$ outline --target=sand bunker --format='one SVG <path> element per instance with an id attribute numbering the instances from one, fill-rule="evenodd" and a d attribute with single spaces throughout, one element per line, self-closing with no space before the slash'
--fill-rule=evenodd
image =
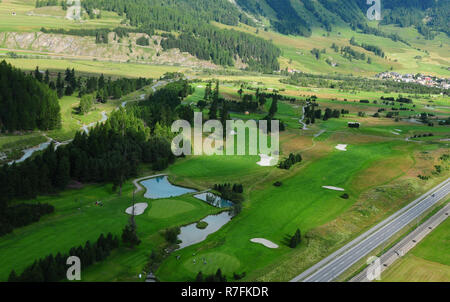
<path id="1" fill-rule="evenodd" d="M 262 238 L 254 238 L 250 240 L 250 241 L 254 243 L 258 243 L 263 245 L 268 248 L 275 249 L 279 247 L 278 245 L 266 239 Z"/>
<path id="2" fill-rule="evenodd" d="M 274 166 L 277 164 L 278 160 L 278 158 L 269 156 L 264 154 L 261 154 L 259 155 L 261 159 L 259 162 L 256 163 L 260 166 L 266 167 L 269 166 Z"/>
<path id="3" fill-rule="evenodd" d="M 399 135 L 401 134 L 393 131 L 390 132 L 395 135 Z"/>
<path id="4" fill-rule="evenodd" d="M 322 186 L 323 188 L 331 190 L 340 191 L 345 191 L 345 189 L 337 187 L 331 186 Z"/>
<path id="5" fill-rule="evenodd" d="M 343 151 L 347 151 L 347 146 L 349 145 L 344 144 L 340 144 L 335 147 L 337 150 Z"/>
<path id="6" fill-rule="evenodd" d="M 134 205 L 134 214 L 135 216 L 142 215 L 148 206 L 148 204 L 146 203 L 138 203 Z M 133 215 L 133 206 L 128 208 L 127 208 L 125 212 L 130 215 Z"/>

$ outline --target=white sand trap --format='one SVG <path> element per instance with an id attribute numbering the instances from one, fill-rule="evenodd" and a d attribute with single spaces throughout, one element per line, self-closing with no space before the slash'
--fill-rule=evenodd
<path id="1" fill-rule="evenodd" d="M 148 206 L 148 204 L 146 203 L 138 203 L 134 205 L 134 214 L 135 216 L 142 215 Z M 125 212 L 130 215 L 133 215 L 133 207 L 128 207 Z"/>
<path id="2" fill-rule="evenodd" d="M 263 245 L 268 248 L 275 249 L 279 247 L 278 245 L 266 239 L 262 238 L 254 238 L 250 240 L 250 241 L 254 243 L 258 243 Z"/>
<path id="3" fill-rule="evenodd" d="M 200 85 L 198 85 L 197 88 L 204 88 L 204 86 Z"/>
<path id="4" fill-rule="evenodd" d="M 401 134 L 393 131 L 390 132 L 395 135 L 399 135 Z"/>
<path id="5" fill-rule="evenodd" d="M 344 144 L 340 144 L 335 147 L 337 150 L 343 151 L 347 151 L 347 146 L 349 145 Z"/>
<path id="6" fill-rule="evenodd" d="M 264 154 L 261 154 L 259 155 L 261 159 L 259 162 L 256 163 L 260 166 L 266 167 L 270 166 L 274 166 L 277 164 L 278 160 L 278 158 L 269 156 Z"/>
<path id="7" fill-rule="evenodd" d="M 402 130 L 398 129 L 393 129 L 398 132 L 402 132 Z"/>
<path id="8" fill-rule="evenodd" d="M 337 187 L 331 186 L 322 186 L 323 188 L 331 190 L 340 191 L 345 191 L 345 189 Z"/>

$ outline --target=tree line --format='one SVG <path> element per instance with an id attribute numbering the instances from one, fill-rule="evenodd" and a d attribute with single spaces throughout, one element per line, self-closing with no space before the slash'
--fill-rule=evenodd
<path id="1" fill-rule="evenodd" d="M 364 78 L 360 77 L 341 75 L 324 75 L 301 73 L 298 72 L 291 75 L 286 79 L 279 80 L 283 83 L 297 86 L 308 87 L 331 88 L 347 91 L 359 90 L 366 91 L 382 91 L 386 93 L 394 92 L 399 93 L 422 94 L 438 94 L 442 93 L 447 94 L 448 90 L 436 87 L 425 86 L 417 83 L 398 82 L 391 80 L 381 80 Z"/>
<path id="2" fill-rule="evenodd" d="M 151 84 L 153 80 L 140 77 L 138 78 L 118 78 L 113 80 L 110 76 L 106 79 L 102 73 L 100 76 L 77 76 L 74 68 L 65 70 L 64 75 L 60 72 L 57 73 L 56 79 L 50 75 L 48 68 L 45 72 L 40 71 L 38 65 L 33 73 L 36 80 L 46 84 L 53 90 L 55 90 L 59 98 L 72 95 L 76 91 L 78 91 L 78 96 L 81 97 L 86 94 L 94 94 L 97 101 L 104 103 L 110 98 L 114 99 L 118 99 L 125 95 L 140 89 Z"/>
<path id="3" fill-rule="evenodd" d="M 75 256 L 79 258 L 81 263 L 81 268 L 84 269 L 107 258 L 113 250 L 118 248 L 120 243 L 118 237 L 108 233 L 106 237 L 102 233 L 94 244 L 89 241 L 86 242 L 84 246 L 72 247 L 69 252 L 64 254 L 58 253 L 54 257 L 52 253 L 45 257 L 35 261 L 31 265 L 27 266 L 21 274 L 17 274 L 13 269 L 8 277 L 8 282 L 55 282 L 62 281 L 66 276 L 68 268 L 66 262 L 70 256 Z"/>
<path id="4" fill-rule="evenodd" d="M 19 69 L 13 67 L 5 61 L 0 62 L 0 130 L 3 132 L 7 131 L 12 132 L 20 130 L 53 130 L 61 127 L 61 122 L 60 107 L 56 93 L 46 85 L 41 83 L 30 75 L 26 74 Z"/>
<path id="5" fill-rule="evenodd" d="M 47 214 L 50 214 L 54 212 L 54 208 L 52 205 L 39 203 L 35 204 L 23 204 L 9 205 L 9 206 L 4 203 L 0 203 L 0 236 L 7 234 L 12 232 L 14 228 L 22 227 L 30 224 L 39 221 L 41 217 Z"/>
<path id="6" fill-rule="evenodd" d="M 352 37 L 349 42 L 350 44 L 354 46 L 358 46 L 363 48 L 368 51 L 373 52 L 374 54 L 383 58 L 385 57 L 385 54 L 383 50 L 379 47 L 375 45 L 372 45 L 364 43 L 359 44 L 355 39 L 356 38 Z"/>
<path id="7" fill-rule="evenodd" d="M 291 167 L 297 163 L 298 163 L 302 162 L 302 158 L 301 154 L 298 153 L 296 154 L 291 153 L 288 158 L 287 158 L 284 160 L 279 162 L 278 167 L 281 169 L 289 170 Z"/>

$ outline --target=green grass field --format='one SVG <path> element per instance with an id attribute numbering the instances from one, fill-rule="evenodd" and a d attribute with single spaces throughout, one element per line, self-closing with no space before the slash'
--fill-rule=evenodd
<path id="1" fill-rule="evenodd" d="M 450 246 L 450 220 L 447 219 L 406 255 L 382 274 L 382 282 L 450 282 L 450 253 L 448 253 Z"/>
<path id="2" fill-rule="evenodd" d="M 36 59 L 27 59 L 21 58 L 15 59 L 9 58 L 5 58 L 6 61 L 18 68 L 25 70 L 34 70 L 38 65 L 41 70 L 59 71 L 63 72 L 67 68 L 74 69 L 80 73 L 95 74 L 103 73 L 106 76 L 126 77 L 133 78 L 141 77 L 150 78 L 158 78 L 167 72 L 182 72 L 187 70 L 187 68 L 172 66 L 155 65 L 131 63 L 125 63 L 102 61 L 94 61 L 70 59 L 52 59 L 48 58 Z"/>
<path id="3" fill-rule="evenodd" d="M 44 7 L 36 9 L 34 0 L 3 0 L 0 6 L 0 27 L 2 31 L 21 32 L 30 32 L 39 31 L 42 27 L 51 28 L 113 28 L 120 25 L 121 17 L 114 13 L 108 12 L 102 12 L 102 18 L 90 20 L 76 21 L 65 19 L 66 12 L 62 10 L 61 6 L 51 7 Z"/>
<path id="4" fill-rule="evenodd" d="M 233 27 L 217 23 L 213 23 L 219 28 L 231 28 L 261 37 L 274 42 L 282 51 L 282 56 L 280 60 L 282 70 L 287 67 L 310 73 L 330 73 L 357 74 L 367 76 L 372 76 L 380 72 L 388 70 L 392 67 L 394 71 L 405 73 L 414 73 L 421 72 L 449 77 L 450 73 L 445 67 L 449 65 L 449 56 L 445 52 L 450 42 L 449 38 L 442 34 L 432 41 L 427 41 L 414 29 L 409 28 L 405 29 L 391 26 L 380 26 L 381 30 L 398 34 L 413 45 L 409 46 L 401 42 L 395 42 L 389 39 L 355 32 L 345 25 L 334 27 L 329 36 L 322 28 L 315 28 L 311 37 L 284 36 L 271 30 L 267 31 L 259 30 L 257 34 L 255 28 L 242 24 Z M 359 47 L 351 47 L 358 51 L 370 56 L 373 62 L 369 65 L 366 61 L 358 60 L 349 61 L 333 51 L 330 47 L 334 42 L 339 46 L 350 46 L 349 42 L 353 36 L 358 43 L 365 43 L 380 46 L 386 54 L 386 58 L 381 58 Z M 316 60 L 310 52 L 312 48 L 326 49 L 326 53 L 321 55 L 320 60 Z M 324 61 L 329 58 L 339 66 L 333 67 Z M 421 60 L 413 59 L 418 56 L 422 56 Z M 444 44 L 442 48 L 440 42 Z"/>
<path id="5" fill-rule="evenodd" d="M 125 211 L 131 204 L 133 186 L 130 182 L 125 185 L 122 197 L 111 191 L 111 185 L 91 185 L 79 190 L 69 190 L 56 196 L 40 197 L 32 202 L 47 202 L 55 206 L 55 213 L 45 217 L 38 223 L 16 230 L 11 234 L 2 237 L 0 241 L 0 280 L 6 280 L 12 268 L 19 272 L 36 259 L 52 253 L 67 252 L 71 247 L 83 244 L 88 240 L 95 241 L 101 233 L 111 232 L 119 236 L 129 217 Z M 136 217 L 136 221 L 139 226 L 138 234 L 143 243 L 134 250 L 122 247 L 111 256 L 106 263 L 89 268 L 82 280 L 88 281 L 115 280 L 137 280 L 136 275 L 145 264 L 152 249 L 160 245 L 164 241 L 158 232 L 170 226 L 195 222 L 208 215 L 217 212 L 216 209 L 199 200 L 189 196 L 184 196 L 169 200 L 146 200 L 141 194 L 137 198 L 136 202 L 149 202 L 149 209 L 141 216 Z M 101 207 L 95 205 L 95 201 L 102 201 L 105 206 Z M 105 264 L 108 268 L 102 267 Z"/>

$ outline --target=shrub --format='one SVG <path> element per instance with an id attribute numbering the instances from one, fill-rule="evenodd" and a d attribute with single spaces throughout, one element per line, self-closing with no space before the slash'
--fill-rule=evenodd
<path id="1" fill-rule="evenodd" d="M 136 40 L 136 44 L 142 46 L 148 46 L 150 45 L 149 40 L 149 39 L 144 36 L 141 37 Z"/>
<path id="2" fill-rule="evenodd" d="M 204 221 L 199 221 L 196 225 L 197 228 L 200 229 L 205 229 L 208 225 L 208 223 Z"/>

